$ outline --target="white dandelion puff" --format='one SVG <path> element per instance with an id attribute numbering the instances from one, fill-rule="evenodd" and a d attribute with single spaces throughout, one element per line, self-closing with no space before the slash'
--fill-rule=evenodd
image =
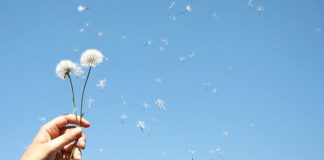
<path id="1" fill-rule="evenodd" d="M 140 120 L 139 122 L 138 120 L 136 126 L 141 129 L 142 133 L 145 128 L 146 127 L 145 122 Z"/>
<path id="2" fill-rule="evenodd" d="M 99 89 L 100 87 L 101 92 L 103 90 L 106 85 L 106 79 L 101 79 L 101 81 L 100 79 L 96 85 Z"/>
<path id="3" fill-rule="evenodd" d="M 157 99 L 155 102 L 155 105 L 160 109 L 162 109 L 166 111 L 167 110 L 165 106 L 165 102 L 161 99 Z"/>
<path id="4" fill-rule="evenodd" d="M 82 53 L 80 61 L 81 65 L 82 66 L 87 68 L 88 67 L 97 67 L 95 66 L 99 64 L 102 63 L 104 57 L 102 53 L 99 50 L 95 49 L 88 49 L 86 50 Z"/>
<path id="5" fill-rule="evenodd" d="M 62 60 L 57 64 L 56 69 L 56 74 L 60 79 L 64 80 L 68 74 L 73 73 L 76 67 L 76 64 L 74 63 L 70 60 Z"/>
<path id="6" fill-rule="evenodd" d="M 89 9 L 87 6 L 80 4 L 82 5 L 79 5 L 77 9 L 79 12 L 83 12 Z"/>

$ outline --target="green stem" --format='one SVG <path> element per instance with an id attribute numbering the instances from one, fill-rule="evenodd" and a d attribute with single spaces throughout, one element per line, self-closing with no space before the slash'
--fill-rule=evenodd
<path id="1" fill-rule="evenodd" d="M 71 77 L 69 73 L 67 73 L 67 74 L 70 84 L 72 92 L 72 96 L 73 106 L 73 110 L 77 121 L 76 103 L 75 100 L 75 96 L 74 89 Z"/>
<path id="2" fill-rule="evenodd" d="M 90 67 L 88 71 L 88 73 L 83 87 L 81 100 L 80 115 L 81 116 L 80 119 L 80 123 L 79 123 L 81 126 L 81 122 L 83 115 L 83 105 L 84 95 L 86 87 L 89 77 L 92 67 Z"/>

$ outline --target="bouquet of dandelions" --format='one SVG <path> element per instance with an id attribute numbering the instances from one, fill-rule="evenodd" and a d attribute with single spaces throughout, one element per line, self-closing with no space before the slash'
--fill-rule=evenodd
<path id="1" fill-rule="evenodd" d="M 92 69 L 102 62 L 104 57 L 102 53 L 99 50 L 95 49 L 86 49 L 82 54 L 80 60 L 80 65 L 71 61 L 72 60 L 62 60 L 57 64 L 56 69 L 56 74 L 61 80 L 69 79 L 71 89 L 72 93 L 73 109 L 73 114 L 75 114 L 76 119 L 78 123 L 76 127 L 80 127 L 81 125 L 82 118 L 84 117 L 83 107 L 83 103 L 86 86 Z M 83 86 L 80 104 L 79 116 L 77 110 L 77 106 L 76 106 L 74 89 L 71 76 L 73 75 L 80 76 L 84 73 L 82 67 L 88 70 L 87 75 L 85 78 L 85 81 Z M 77 139 L 74 143 L 74 146 L 70 155 L 69 160 L 73 159 L 73 154 L 75 150 L 77 147 Z"/>

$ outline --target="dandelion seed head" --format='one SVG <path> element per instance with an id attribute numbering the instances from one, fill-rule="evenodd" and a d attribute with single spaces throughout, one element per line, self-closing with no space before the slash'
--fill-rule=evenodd
<path id="1" fill-rule="evenodd" d="M 95 49 L 88 49 L 82 53 L 80 61 L 81 65 L 81 66 L 86 67 L 97 67 L 95 66 L 99 64 L 102 63 L 104 57 L 102 53 L 99 50 Z"/>
<path id="2" fill-rule="evenodd" d="M 75 70 L 76 66 L 77 65 L 70 60 L 62 60 L 57 64 L 56 68 L 56 72 L 55 70 L 57 76 L 61 79 L 63 80 L 65 79 L 67 74 L 69 74 Z"/>

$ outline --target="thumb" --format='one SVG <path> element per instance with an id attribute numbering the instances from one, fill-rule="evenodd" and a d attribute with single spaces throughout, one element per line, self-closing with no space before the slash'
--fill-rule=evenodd
<path id="1" fill-rule="evenodd" d="M 66 145 L 69 144 L 75 140 L 81 137 L 82 135 L 82 128 L 78 127 L 73 129 L 72 129 L 68 132 L 65 133 L 49 142 L 48 143 L 51 149 L 54 150 L 58 150 L 62 148 Z"/>

